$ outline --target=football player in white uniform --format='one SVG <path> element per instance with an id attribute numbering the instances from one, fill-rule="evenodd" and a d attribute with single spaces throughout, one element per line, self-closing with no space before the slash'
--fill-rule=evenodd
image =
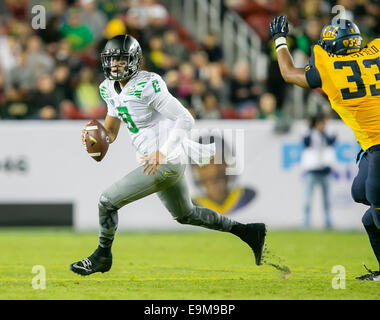
<path id="1" fill-rule="evenodd" d="M 176 221 L 183 224 L 188 224 L 231 233 L 239 237 L 249 245 L 254 253 L 256 265 L 261 265 L 265 246 L 266 226 L 262 223 L 243 224 L 232 220 L 209 209 L 192 205 L 184 175 L 186 164 L 183 159 L 189 155 L 196 163 L 201 163 L 200 158 L 205 157 L 208 161 L 214 154 L 213 145 L 201 145 L 187 138 L 185 133 L 189 133 L 194 124 L 194 119 L 185 107 L 169 93 L 166 85 L 160 76 L 154 73 L 140 70 L 142 55 L 141 48 L 137 40 L 128 35 L 119 35 L 109 40 L 101 54 L 102 65 L 106 78 L 100 85 L 100 93 L 107 104 L 108 110 L 104 125 L 112 144 L 117 137 L 121 122 L 125 123 L 128 127 L 132 142 L 141 160 L 142 165 L 131 172 L 104 191 L 99 200 L 99 245 L 92 255 L 85 259 L 71 264 L 70 268 L 73 272 L 83 275 L 89 275 L 96 272 L 108 272 L 112 264 L 111 248 L 118 223 L 118 209 L 155 192 Z M 82 142 L 85 138 L 86 131 L 82 131 Z"/>

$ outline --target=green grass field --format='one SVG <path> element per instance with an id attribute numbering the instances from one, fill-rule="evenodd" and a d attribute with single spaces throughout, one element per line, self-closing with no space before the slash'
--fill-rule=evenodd
<path id="1" fill-rule="evenodd" d="M 0 232 L 0 299 L 139 299 L 143 300 L 158 299 L 180 300 L 185 299 L 220 299 L 224 300 L 237 299 L 380 299 L 380 282 L 371 282 L 355 280 L 355 276 L 366 273 L 362 263 L 373 269 L 378 269 L 365 232 L 321 232 L 291 231 L 269 232 L 267 239 L 268 249 L 267 262 L 288 266 L 291 270 L 290 274 L 279 270 L 270 265 L 256 266 L 249 247 L 231 234 L 216 232 L 129 233 L 118 233 L 113 248 L 114 263 L 110 272 L 83 277 L 73 274 L 69 269 L 69 264 L 88 256 L 97 247 L 97 233 L 78 233 L 65 229 L 40 228 L 26 229 L 2 228 Z M 33 265 L 43 265 L 46 269 L 46 290 L 36 290 L 32 289 Z M 343 265 L 346 271 L 346 288 L 337 290 L 332 288 L 332 280 L 335 275 L 331 272 L 334 265 Z"/>

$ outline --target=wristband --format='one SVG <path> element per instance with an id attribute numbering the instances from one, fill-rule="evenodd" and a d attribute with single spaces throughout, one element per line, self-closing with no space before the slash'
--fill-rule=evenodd
<path id="1" fill-rule="evenodd" d="M 285 37 L 280 37 L 275 40 L 276 51 L 278 51 L 281 47 L 286 46 L 287 46 L 286 39 Z"/>

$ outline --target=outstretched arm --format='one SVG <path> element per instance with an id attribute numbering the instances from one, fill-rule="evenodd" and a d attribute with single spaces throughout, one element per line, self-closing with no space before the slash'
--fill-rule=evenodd
<path id="1" fill-rule="evenodd" d="M 304 88 L 309 88 L 308 82 L 307 82 L 305 70 L 302 68 L 296 68 L 292 58 L 287 47 L 288 46 L 283 46 L 277 51 L 278 63 L 280 68 L 281 74 L 285 82 L 294 84 Z"/>
<path id="2" fill-rule="evenodd" d="M 274 18 L 270 24 L 270 31 L 272 38 L 276 45 L 276 49 L 280 71 L 283 78 L 286 82 L 294 84 L 304 88 L 309 88 L 309 86 L 306 77 L 305 70 L 302 68 L 296 68 L 287 46 L 286 42 L 286 38 L 288 31 L 288 23 L 286 19 L 286 15 L 282 15 Z"/>

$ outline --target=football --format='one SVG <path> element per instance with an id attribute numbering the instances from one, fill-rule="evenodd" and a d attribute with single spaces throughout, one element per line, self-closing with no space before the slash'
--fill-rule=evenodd
<path id="1" fill-rule="evenodd" d="M 86 133 L 85 138 L 86 150 L 91 157 L 98 162 L 102 160 L 106 154 L 109 146 L 109 137 L 105 128 L 98 120 L 93 120 L 86 124 L 85 129 Z"/>

